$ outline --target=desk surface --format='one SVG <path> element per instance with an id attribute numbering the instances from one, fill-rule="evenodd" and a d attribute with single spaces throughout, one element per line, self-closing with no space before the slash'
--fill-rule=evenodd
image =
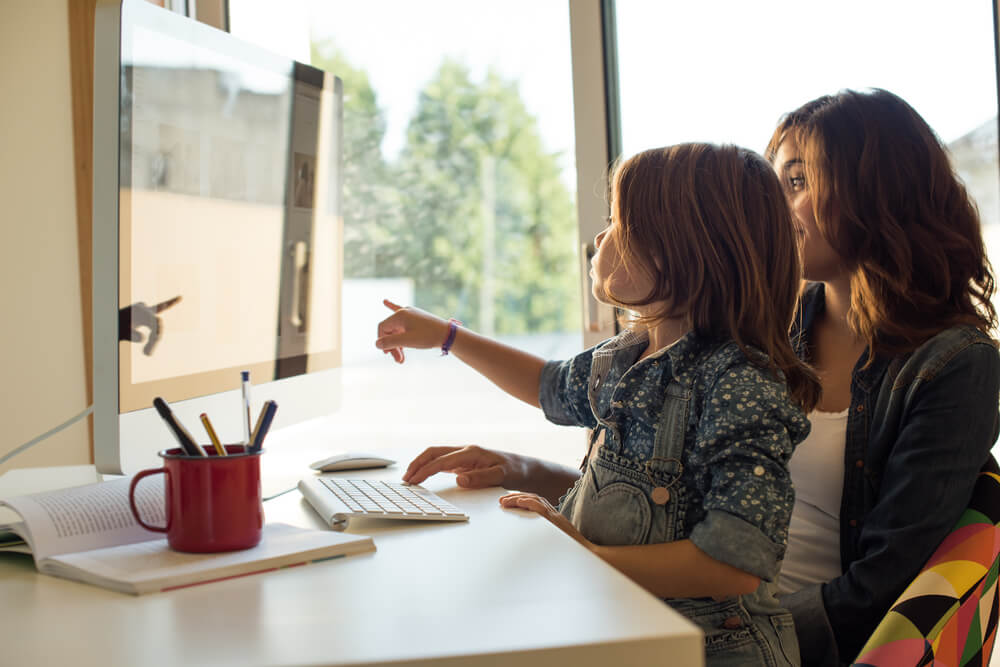
<path id="1" fill-rule="evenodd" d="M 374 536 L 377 552 L 137 598 L 37 573 L 30 557 L 0 553 L 0 597 L 3 601 L 3 660 L 4 664 L 143 665 L 376 665 L 416 663 L 431 665 L 638 665 L 664 664 L 702 666 L 702 638 L 695 626 L 536 515 L 501 509 L 497 500 L 504 492 L 498 488 L 474 491 L 458 489 L 451 475 L 437 475 L 423 484 L 469 513 L 470 522 L 446 523 L 365 520 L 353 522 L 348 531 Z M 325 527 L 296 489 L 264 503 L 266 519 L 319 528 Z M 318 458 L 317 452 L 299 451 L 293 456 L 271 452 L 272 488 L 284 478 L 313 474 L 301 464 Z M 397 479 L 412 450 L 400 450 L 400 464 L 385 470 L 348 473 L 342 476 Z"/>

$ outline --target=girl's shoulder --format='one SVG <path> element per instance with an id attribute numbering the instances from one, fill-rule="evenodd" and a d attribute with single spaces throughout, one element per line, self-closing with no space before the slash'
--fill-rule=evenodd
<path id="1" fill-rule="evenodd" d="M 769 358 L 765 353 L 752 346 L 741 347 L 733 340 L 718 342 L 701 361 L 699 375 L 705 389 L 723 380 L 727 385 L 744 384 L 760 386 L 762 391 L 784 386 L 783 378 L 778 377 L 768 368 Z"/>
<path id="2" fill-rule="evenodd" d="M 712 423 L 739 424 L 753 424 L 755 428 L 764 428 L 764 424 L 785 429 L 792 444 L 800 443 L 810 431 L 809 423 L 801 409 L 791 400 L 783 376 L 767 367 L 768 357 L 761 351 L 752 347 L 741 348 L 735 341 L 728 341 L 718 346 L 705 360 L 697 386 L 699 416 L 708 415 Z M 711 423 L 707 428 L 716 429 Z"/>

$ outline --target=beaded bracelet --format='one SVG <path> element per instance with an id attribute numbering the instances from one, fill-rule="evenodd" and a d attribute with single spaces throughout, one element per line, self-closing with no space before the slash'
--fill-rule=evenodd
<path id="1" fill-rule="evenodd" d="M 453 318 L 449 319 L 449 332 L 444 342 L 441 347 L 442 356 L 448 355 L 456 337 L 458 327 L 462 326 L 462 322 Z"/>

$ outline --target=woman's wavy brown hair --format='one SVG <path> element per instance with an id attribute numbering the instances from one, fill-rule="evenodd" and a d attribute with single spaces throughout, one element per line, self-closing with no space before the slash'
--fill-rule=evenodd
<path id="1" fill-rule="evenodd" d="M 772 163 L 783 140 L 794 138 L 804 163 L 806 182 L 818 228 L 850 271 L 851 305 L 848 325 L 869 344 L 869 364 L 877 351 L 892 355 L 910 352 L 941 331 L 959 324 L 969 324 L 988 334 L 997 324 L 997 315 L 990 301 L 995 289 L 994 275 L 984 248 L 977 209 L 951 165 L 949 157 L 936 134 L 908 103 L 886 90 L 845 91 L 815 99 L 783 117 L 766 149 Z"/>
<path id="2" fill-rule="evenodd" d="M 797 357 L 788 339 L 801 278 L 796 232 L 779 179 L 762 156 L 741 147 L 691 143 L 644 151 L 620 163 L 612 177 L 612 223 L 620 225 L 621 259 L 628 271 L 632 261 L 654 277 L 650 293 L 636 302 L 618 302 L 627 307 L 660 302 L 668 304 L 663 310 L 644 319 L 648 325 L 666 317 L 686 318 L 701 335 L 734 340 L 752 362 L 784 374 L 791 398 L 805 410 L 811 410 L 818 401 L 820 388 L 815 372 Z M 747 348 L 752 346 L 768 355 L 766 363 Z"/>

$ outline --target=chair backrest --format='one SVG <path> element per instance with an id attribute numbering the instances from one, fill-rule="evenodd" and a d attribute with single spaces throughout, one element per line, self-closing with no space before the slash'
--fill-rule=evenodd
<path id="1" fill-rule="evenodd" d="M 938 547 L 920 572 L 899 597 L 869 639 L 853 665 L 861 667 L 899 667 L 933 665 L 988 667 L 998 625 L 998 588 L 1000 563 L 1000 475 L 989 472 L 980 472 L 970 502 L 956 526 Z"/>

